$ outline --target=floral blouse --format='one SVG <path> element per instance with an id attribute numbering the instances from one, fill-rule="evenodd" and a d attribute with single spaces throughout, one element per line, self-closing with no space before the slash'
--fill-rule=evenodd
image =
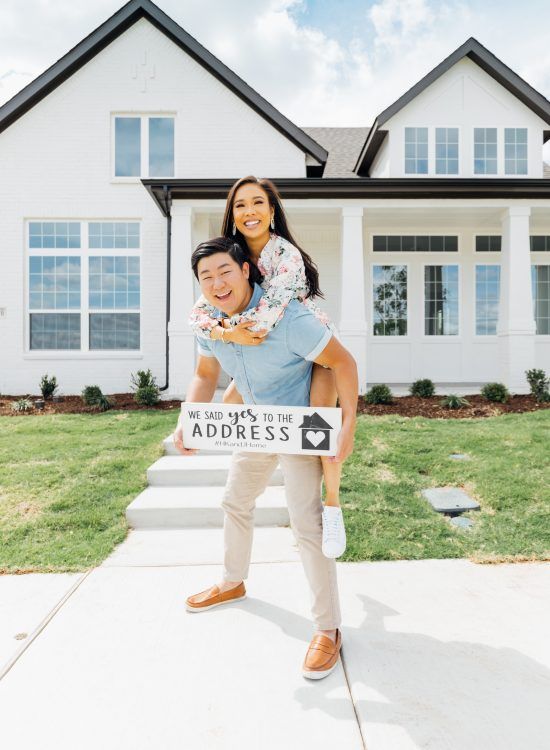
<path id="1" fill-rule="evenodd" d="M 270 234 L 270 239 L 261 252 L 257 265 L 264 279 L 262 283 L 264 293 L 257 307 L 231 317 L 229 321 L 231 325 L 250 320 L 257 324 L 247 330 L 271 330 L 280 322 L 286 307 L 292 299 L 296 299 L 308 307 L 316 318 L 333 330 L 334 329 L 327 315 L 315 305 L 311 299 L 306 297 L 308 289 L 304 263 L 299 250 L 291 243 L 278 235 Z M 189 319 L 189 324 L 197 336 L 209 339 L 211 330 L 219 324 L 219 319 L 214 318 L 215 308 L 201 295 L 192 310 Z"/>

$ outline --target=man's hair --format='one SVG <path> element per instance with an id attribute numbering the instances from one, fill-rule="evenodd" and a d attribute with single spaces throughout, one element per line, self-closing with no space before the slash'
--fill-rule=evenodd
<path id="1" fill-rule="evenodd" d="M 191 265 L 195 276 L 199 281 L 198 272 L 198 265 L 201 260 L 218 253 L 226 253 L 242 268 L 245 262 L 249 263 L 250 271 L 248 281 L 252 287 L 256 283 L 260 284 L 263 278 L 255 264 L 251 262 L 248 255 L 236 241 L 225 237 L 215 237 L 199 244 L 191 256 Z"/>

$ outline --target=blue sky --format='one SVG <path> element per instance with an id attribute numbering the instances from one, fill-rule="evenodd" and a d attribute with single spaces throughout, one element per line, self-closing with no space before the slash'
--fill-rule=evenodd
<path id="1" fill-rule="evenodd" d="M 159 0 L 158 6 L 299 126 L 369 126 L 375 116 L 472 35 L 539 91 L 550 99 L 550 1 L 536 0 L 520 2 L 484 0 L 352 0 L 166 0 Z M 68 51 L 124 4 L 117 0 L 27 0 L 2 0 L 0 7 L 0 105 Z"/>

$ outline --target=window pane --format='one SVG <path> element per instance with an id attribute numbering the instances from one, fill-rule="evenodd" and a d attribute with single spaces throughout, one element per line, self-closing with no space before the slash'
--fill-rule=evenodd
<path id="1" fill-rule="evenodd" d="M 505 128 L 505 174 L 527 174 L 527 128 Z"/>
<path id="2" fill-rule="evenodd" d="M 536 324 L 536 335 L 550 335 L 550 265 L 536 265 L 532 267 L 532 290 L 533 296 L 534 316 Z"/>
<path id="3" fill-rule="evenodd" d="M 415 128 L 405 127 L 405 173 L 410 174 L 428 174 L 428 128 Z"/>
<path id="4" fill-rule="evenodd" d="M 407 270 L 406 266 L 373 266 L 373 334 L 382 336 L 393 335 L 407 335 Z"/>
<path id="5" fill-rule="evenodd" d="M 107 249 L 111 249 L 116 246 L 118 248 L 125 248 L 134 247 L 139 248 L 139 237 L 140 227 L 139 223 L 131 222 L 104 222 L 100 223 L 96 222 L 90 222 L 88 226 L 89 228 L 89 236 L 90 248 L 94 249 L 98 248 Z"/>
<path id="6" fill-rule="evenodd" d="M 80 313 L 30 313 L 30 349 L 80 349 Z"/>
<path id="7" fill-rule="evenodd" d="M 118 309 L 137 308 L 136 301 L 139 301 L 140 282 L 139 267 L 139 256 L 90 256 L 89 289 L 89 308 L 108 309 Z M 133 296 L 129 298 L 130 289 Z"/>
<path id="8" fill-rule="evenodd" d="M 90 317 L 90 349 L 100 350 L 115 349 L 139 349 L 140 343 L 140 315 L 136 313 L 92 313 Z"/>
<path id="9" fill-rule="evenodd" d="M 447 266 L 425 266 L 425 335 L 458 335 L 458 266 L 454 265 Z"/>
<path id="10" fill-rule="evenodd" d="M 474 174 L 496 174 L 497 170 L 496 156 L 497 156 L 497 128 L 474 128 Z"/>
<path id="11" fill-rule="evenodd" d="M 149 176 L 153 177 L 174 176 L 174 118 L 163 117 L 159 118 L 151 117 L 149 120 Z"/>
<path id="12" fill-rule="evenodd" d="M 57 248 L 80 247 L 80 222 L 29 222 L 29 248 Z"/>
<path id="13" fill-rule="evenodd" d="M 29 258 L 29 306 L 33 309 L 66 309 L 70 306 L 75 307 L 69 301 L 68 290 L 80 292 L 80 258 L 69 256 L 34 256 Z"/>
<path id="14" fill-rule="evenodd" d="M 140 156 L 141 150 L 141 119 L 138 117 L 115 117 L 115 176 L 140 176 L 141 172 Z"/>
<path id="15" fill-rule="evenodd" d="M 498 319 L 500 276 L 500 266 L 492 265 L 478 265 L 476 268 L 476 335 L 496 335 L 497 329 Z"/>
<path id="16" fill-rule="evenodd" d="M 436 128 L 436 174 L 458 174 L 458 128 Z"/>

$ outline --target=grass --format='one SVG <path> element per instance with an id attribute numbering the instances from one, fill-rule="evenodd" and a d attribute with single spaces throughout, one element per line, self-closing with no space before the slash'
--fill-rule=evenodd
<path id="1" fill-rule="evenodd" d="M 392 416 L 359 418 L 355 453 L 344 466 L 342 505 L 346 521 L 348 548 L 341 560 L 380 560 L 467 557 L 481 562 L 550 559 L 550 411 L 473 420 L 440 420 Z M 172 430 L 176 420 L 175 411 L 113 411 L 102 414 L 0 417 L 0 572 L 43 571 L 81 571 L 100 564 L 126 536 L 125 508 L 146 485 L 146 470 L 162 453 L 162 439 Z M 447 518 L 434 512 L 420 494 L 422 488 L 448 485 L 461 486 L 480 502 L 481 510 L 465 514 L 476 522 L 469 531 L 453 527 Z M 467 453 L 471 460 L 457 463 L 449 458 L 450 453 Z"/>

